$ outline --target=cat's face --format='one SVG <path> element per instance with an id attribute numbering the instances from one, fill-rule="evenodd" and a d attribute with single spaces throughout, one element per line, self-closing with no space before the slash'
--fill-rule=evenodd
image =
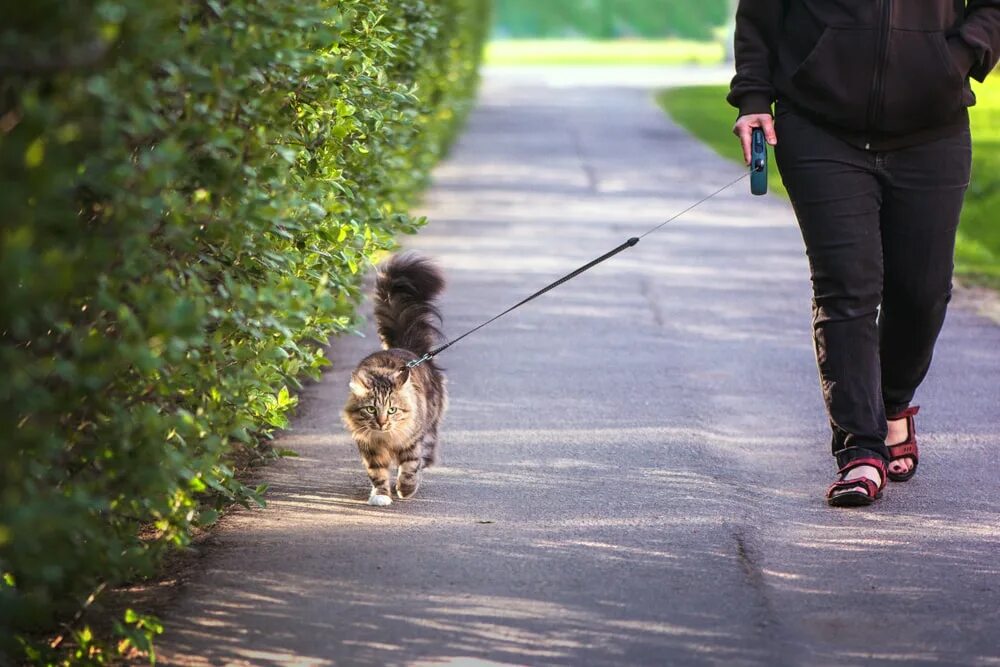
<path id="1" fill-rule="evenodd" d="M 372 432 L 392 433 L 401 429 L 411 418 L 414 406 L 413 388 L 409 380 L 409 369 L 405 368 L 387 374 L 360 369 L 353 374 L 350 383 L 351 395 L 346 410 L 355 429 Z"/>

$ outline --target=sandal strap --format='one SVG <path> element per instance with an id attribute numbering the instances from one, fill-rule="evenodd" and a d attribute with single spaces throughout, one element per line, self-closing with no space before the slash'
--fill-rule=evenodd
<path id="1" fill-rule="evenodd" d="M 834 491 L 842 489 L 849 489 L 853 487 L 863 487 L 867 495 L 873 500 L 877 498 L 879 491 L 882 487 L 877 485 L 870 479 L 866 477 L 849 480 L 838 480 L 831 484 L 827 492 L 827 498 L 831 498 Z"/>
<path id="2" fill-rule="evenodd" d="M 902 442 L 892 445 L 888 445 L 887 448 L 890 454 L 890 460 L 893 461 L 908 457 L 912 457 L 915 463 L 918 459 L 918 449 L 916 437 L 915 422 L 914 417 L 919 411 L 919 406 L 911 406 L 897 415 L 889 416 L 888 419 L 893 421 L 905 418 L 907 427 L 907 438 Z"/>
<path id="3" fill-rule="evenodd" d="M 915 441 L 906 442 L 887 446 L 890 456 L 890 460 L 894 461 L 903 458 L 910 457 L 917 461 L 918 459 L 918 447 Z"/>
<path id="4" fill-rule="evenodd" d="M 906 417 L 911 418 L 918 414 L 921 406 L 911 406 L 900 412 L 893 415 L 888 415 L 886 419 L 894 421 Z"/>
<path id="5" fill-rule="evenodd" d="M 878 470 L 880 477 L 880 482 L 877 488 L 880 489 L 884 487 L 886 483 L 887 471 L 886 462 L 881 458 L 873 457 L 865 457 L 854 459 L 845 464 L 838 470 L 838 474 L 842 475 L 852 469 L 865 465 L 874 467 Z M 853 482 L 857 480 L 849 480 Z"/>

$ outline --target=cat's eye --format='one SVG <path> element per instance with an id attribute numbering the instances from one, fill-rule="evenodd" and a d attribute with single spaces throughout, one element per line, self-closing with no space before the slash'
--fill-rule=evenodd
<path id="1" fill-rule="evenodd" d="M 389 407 L 387 411 L 388 414 L 393 414 L 397 412 L 398 408 L 394 406 L 393 407 Z"/>
<path id="2" fill-rule="evenodd" d="M 374 406 L 364 406 L 362 409 L 366 412 L 370 414 L 375 414 L 376 410 Z"/>

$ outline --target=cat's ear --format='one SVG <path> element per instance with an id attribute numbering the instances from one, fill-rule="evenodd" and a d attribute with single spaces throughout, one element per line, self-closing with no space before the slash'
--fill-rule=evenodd
<path id="1" fill-rule="evenodd" d="M 397 388 L 403 387 L 410 377 L 410 367 L 405 366 L 394 373 L 392 377 L 394 384 Z"/>
<path id="2" fill-rule="evenodd" d="M 351 392 L 358 396 L 365 396 L 370 390 L 369 381 L 369 377 L 366 371 L 359 369 L 353 372 L 351 378 L 349 385 Z"/>

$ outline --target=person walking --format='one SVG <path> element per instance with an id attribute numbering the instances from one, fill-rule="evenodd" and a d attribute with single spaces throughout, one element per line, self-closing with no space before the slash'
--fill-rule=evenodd
<path id="1" fill-rule="evenodd" d="M 735 17 L 735 76 L 726 100 L 740 111 L 734 129 L 749 164 L 751 130 L 761 128 L 773 151 L 803 236 L 812 278 L 814 343 L 839 476 L 826 493 L 833 506 L 869 505 L 880 497 L 887 480 L 908 481 L 916 471 L 919 459 L 914 418 L 920 408 L 910 403 L 927 372 L 951 294 L 955 234 L 971 168 L 971 141 L 967 108 L 976 102 L 968 78 L 982 81 L 1000 60 L 1000 0 L 838 0 L 740 0 Z"/>

